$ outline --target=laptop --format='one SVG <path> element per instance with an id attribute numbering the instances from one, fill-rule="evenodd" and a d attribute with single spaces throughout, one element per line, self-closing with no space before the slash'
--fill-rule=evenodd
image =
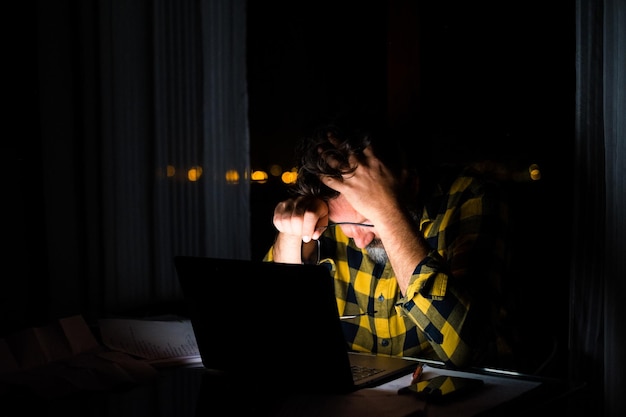
<path id="1" fill-rule="evenodd" d="M 246 260 L 185 256 L 175 256 L 174 262 L 188 315 L 196 338 L 203 366 L 208 370 L 242 382 L 255 380 L 271 386 L 284 382 L 280 389 L 284 392 L 346 393 L 363 388 L 375 386 L 412 372 L 418 363 L 410 358 L 391 357 L 349 352 L 344 338 L 334 292 L 334 283 L 326 267 L 317 265 L 298 265 Z"/>

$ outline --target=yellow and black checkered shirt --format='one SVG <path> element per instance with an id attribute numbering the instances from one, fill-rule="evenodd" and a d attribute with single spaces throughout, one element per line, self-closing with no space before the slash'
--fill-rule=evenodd
<path id="1" fill-rule="evenodd" d="M 334 278 L 339 314 L 343 316 L 371 312 L 376 313 L 342 321 L 345 337 L 351 350 L 378 354 L 439 359 L 452 367 L 483 363 L 487 355 L 492 355 L 495 341 L 493 326 L 497 310 L 499 275 L 504 253 L 503 234 L 506 216 L 505 209 L 493 188 L 475 177 L 464 174 L 455 178 L 447 190 L 439 188 L 423 208 L 419 229 L 432 249 L 431 254 L 415 267 L 406 295 L 402 297 L 391 264 L 377 265 L 367 255 L 365 249 L 360 249 L 338 228 L 328 228 L 320 238 L 321 264 L 326 265 Z M 272 261 L 271 248 L 264 260 Z"/>

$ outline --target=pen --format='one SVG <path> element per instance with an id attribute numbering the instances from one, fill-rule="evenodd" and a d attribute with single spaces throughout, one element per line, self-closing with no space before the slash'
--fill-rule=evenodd
<path id="1" fill-rule="evenodd" d="M 412 376 L 411 384 L 414 384 L 418 382 L 423 372 L 423 363 L 419 363 L 417 367 L 413 373 Z"/>

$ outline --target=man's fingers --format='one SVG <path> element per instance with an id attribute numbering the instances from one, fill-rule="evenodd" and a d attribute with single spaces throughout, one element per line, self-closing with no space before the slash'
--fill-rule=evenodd
<path id="1" fill-rule="evenodd" d="M 372 158 L 375 157 L 374 154 L 373 150 L 371 145 L 368 145 L 363 151 L 363 155 L 368 158 Z"/>
<path id="2" fill-rule="evenodd" d="M 276 205 L 274 213 L 274 225 L 280 232 L 300 237 L 305 242 L 318 238 L 321 233 L 315 228 L 320 224 L 327 224 L 328 220 L 328 207 L 326 203 L 319 199 L 308 199 L 300 197 L 299 198 L 286 200 Z"/>
<path id="3" fill-rule="evenodd" d="M 316 228 L 319 226 L 328 224 L 328 208 L 326 203 L 320 200 L 316 200 L 314 207 L 310 207 L 310 210 L 305 211 L 302 217 L 302 226 L 301 224 L 302 240 L 305 242 L 319 238 L 321 232 Z"/>

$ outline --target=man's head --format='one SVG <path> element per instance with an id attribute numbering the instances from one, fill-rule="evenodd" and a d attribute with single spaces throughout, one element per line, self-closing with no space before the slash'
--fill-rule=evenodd
<path id="1" fill-rule="evenodd" d="M 400 151 L 398 138 L 382 126 L 373 126 L 370 119 L 366 125 L 362 120 L 346 119 L 336 119 L 315 129 L 301 140 L 296 150 L 300 166 L 294 190 L 297 195 L 317 197 L 327 202 L 329 209 L 329 218 L 333 222 L 368 223 L 366 219 L 356 210 L 336 191 L 324 185 L 320 179 L 321 176 L 328 176 L 340 179 L 344 175 L 353 172 L 356 167 L 350 165 L 349 158 L 353 155 L 359 160 L 364 159 L 363 151 L 370 146 L 375 155 L 395 174 L 399 176 L 403 169 L 404 153 Z M 387 255 L 380 240 L 376 234 L 376 229 L 350 224 L 339 226 L 348 237 L 352 238 L 357 246 L 366 249 L 370 257 L 377 263 L 386 263 Z M 340 164 L 332 166 L 327 163 L 328 158 Z"/>

